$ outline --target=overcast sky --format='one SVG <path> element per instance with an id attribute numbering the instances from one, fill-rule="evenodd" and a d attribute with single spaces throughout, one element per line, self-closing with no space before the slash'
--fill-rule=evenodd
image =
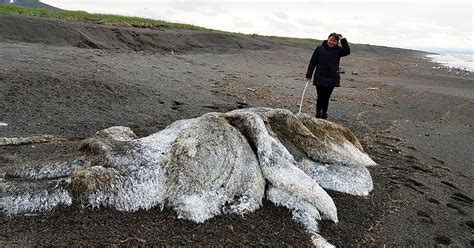
<path id="1" fill-rule="evenodd" d="M 192 24 L 214 29 L 251 34 L 273 35 L 280 36 L 325 39 L 330 32 L 341 32 L 350 42 L 361 43 L 407 48 L 430 50 L 443 49 L 453 49 L 474 50 L 473 18 L 474 6 L 470 0 L 414 0 L 410 1 L 376 0 L 369 1 L 341 0 L 304 1 L 300 0 L 289 1 L 251 0 L 178 0 L 174 1 L 164 0 L 80 0 L 42 0 L 42 2 L 61 8 L 69 10 L 82 10 L 94 13 L 105 13 L 145 17 L 168 21 Z"/>

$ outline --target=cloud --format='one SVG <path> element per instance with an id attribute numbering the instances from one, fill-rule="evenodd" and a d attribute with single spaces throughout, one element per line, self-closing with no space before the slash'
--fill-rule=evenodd
<path id="1" fill-rule="evenodd" d="M 255 26 L 255 24 L 251 22 L 247 21 L 245 21 L 247 20 L 239 17 L 235 17 L 235 15 L 232 19 L 232 23 L 234 28 L 236 28 L 236 30 L 250 30 L 254 28 Z"/>
<path id="2" fill-rule="evenodd" d="M 319 22 L 312 18 L 301 18 L 301 17 L 297 19 L 296 22 L 301 25 L 306 26 L 313 26 Z"/>
<path id="3" fill-rule="evenodd" d="M 284 12 L 279 10 L 277 11 L 273 11 L 273 13 L 277 18 L 282 19 L 289 19 L 289 16 Z"/>
<path id="4" fill-rule="evenodd" d="M 279 34 L 286 33 L 290 33 L 290 31 L 297 29 L 298 29 L 298 26 L 295 25 L 291 22 L 285 20 L 281 20 L 273 18 L 273 17 L 266 16 L 265 15 L 264 20 L 268 26 L 269 27 L 270 27 L 272 31 L 278 32 Z"/>
<path id="5" fill-rule="evenodd" d="M 253 23 L 247 22 L 234 22 L 233 25 L 237 30 L 250 30 L 256 27 L 255 26 Z"/>
<path id="6" fill-rule="evenodd" d="M 318 18 L 308 18 L 300 17 L 296 19 L 296 24 L 303 26 L 305 26 L 302 28 L 318 28 L 326 25 L 325 24 L 325 23 Z"/>
<path id="7" fill-rule="evenodd" d="M 195 15 L 200 15 L 212 17 L 215 17 L 219 15 L 224 15 L 229 12 L 228 11 L 220 5 L 217 3 L 209 3 L 191 2 L 177 1 L 173 1 L 166 5 L 166 6 L 171 8 L 178 12 L 187 12 L 191 13 Z"/>

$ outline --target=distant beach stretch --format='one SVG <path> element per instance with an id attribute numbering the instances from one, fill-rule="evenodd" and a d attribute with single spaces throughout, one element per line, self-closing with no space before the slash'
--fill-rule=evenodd
<path id="1" fill-rule="evenodd" d="M 474 54 L 451 54 L 447 53 L 445 54 L 441 54 L 427 55 L 427 57 L 431 59 L 434 62 L 442 64 L 452 69 L 460 69 L 458 70 L 473 72 L 474 70 Z"/>

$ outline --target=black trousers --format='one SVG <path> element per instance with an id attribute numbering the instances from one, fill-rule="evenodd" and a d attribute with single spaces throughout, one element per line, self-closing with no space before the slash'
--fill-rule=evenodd
<path id="1" fill-rule="evenodd" d="M 327 113 L 329 101 L 331 95 L 333 91 L 334 87 L 330 86 L 316 86 L 317 94 L 317 99 L 316 108 L 317 112 Z"/>

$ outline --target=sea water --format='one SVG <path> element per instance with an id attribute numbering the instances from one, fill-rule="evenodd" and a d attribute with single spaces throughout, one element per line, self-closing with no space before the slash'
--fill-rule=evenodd
<path id="1" fill-rule="evenodd" d="M 452 52 L 446 51 L 448 52 L 441 52 L 437 54 L 429 55 L 426 56 L 431 59 L 434 62 L 442 64 L 444 66 L 455 69 L 464 70 L 472 72 L 474 72 L 474 52 L 470 51 L 460 52 Z"/>

